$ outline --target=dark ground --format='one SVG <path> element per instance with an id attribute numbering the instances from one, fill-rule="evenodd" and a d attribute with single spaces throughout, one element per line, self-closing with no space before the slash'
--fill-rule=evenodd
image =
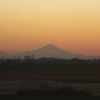
<path id="1" fill-rule="evenodd" d="M 16 95 L 1 95 L 0 98 L 0 100 L 100 100 L 100 97 L 84 96 L 54 96 L 50 95 L 52 96 L 48 95 L 50 96 L 47 95 L 43 96 L 38 96 L 40 95 L 36 96 L 27 96 L 29 95 L 25 96 L 21 95 L 20 96 Z"/>
<path id="2" fill-rule="evenodd" d="M 58 59 L 48 58 L 50 59 L 44 58 L 38 60 L 34 59 L 35 60 L 31 59 L 21 60 L 20 59 L 14 60 L 8 59 L 10 60 L 4 60 L 4 61 L 0 63 L 0 78 L 1 80 L 11 78 L 13 77 L 13 79 L 17 77 L 18 78 L 22 77 L 23 79 L 23 76 L 28 77 L 28 78 L 33 76 L 34 77 L 40 76 L 40 78 L 46 77 L 54 77 L 58 78 L 59 81 L 61 81 L 60 77 L 70 77 L 71 81 L 74 82 L 78 80 L 80 82 L 100 82 L 100 59 L 98 60 L 87 60 L 71 59 L 73 60 Z M 0 95 L 0 100 L 100 100 L 100 96 L 86 95 L 79 94 L 67 95 L 59 95 L 59 93 L 55 95 L 54 94 L 46 94 L 41 95 L 39 94 L 35 95 L 33 94 L 29 95 L 26 93 L 25 95 L 21 94 L 16 94 L 8 95 L 6 94 Z M 69 81 L 65 79 L 64 81 Z M 75 77 L 77 78 L 74 78 Z"/>

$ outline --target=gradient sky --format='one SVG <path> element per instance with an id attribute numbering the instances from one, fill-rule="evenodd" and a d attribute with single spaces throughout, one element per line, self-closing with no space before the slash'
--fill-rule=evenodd
<path id="1" fill-rule="evenodd" d="M 67 51 L 68 51 L 81 54 L 90 55 L 100 55 L 100 0 L 0 0 L 0 50 L 10 52 L 28 51 L 36 49 L 47 44 L 54 44 L 63 49 Z"/>

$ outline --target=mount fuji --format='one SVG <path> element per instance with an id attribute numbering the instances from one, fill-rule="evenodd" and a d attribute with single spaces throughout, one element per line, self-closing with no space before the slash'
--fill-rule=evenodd
<path id="1" fill-rule="evenodd" d="M 28 52 L 23 53 L 16 55 L 19 56 L 22 58 L 27 55 L 32 56 L 33 56 L 38 59 L 39 58 L 43 57 L 50 58 L 50 57 L 55 58 L 69 59 L 76 58 L 83 59 L 88 58 L 86 56 L 78 54 L 71 53 L 63 50 L 52 44 L 47 44 L 49 45 L 46 45 L 36 50 L 29 52 Z"/>

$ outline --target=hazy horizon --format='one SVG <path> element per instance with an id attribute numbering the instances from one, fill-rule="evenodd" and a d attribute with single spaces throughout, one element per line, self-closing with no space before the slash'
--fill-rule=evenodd
<path id="1" fill-rule="evenodd" d="M 0 51 L 0 53 L 7 53 L 7 54 L 11 54 L 11 55 L 20 55 L 22 54 L 25 53 L 25 55 L 28 55 L 29 54 L 30 55 L 32 52 L 34 53 L 36 51 L 36 52 L 38 51 L 42 53 L 42 51 L 40 51 L 44 49 L 43 54 L 45 54 L 46 53 L 46 51 L 49 53 L 50 50 L 50 54 L 52 52 L 52 53 L 57 53 L 57 51 L 61 50 L 61 52 L 64 52 L 64 53 L 66 52 L 66 53 L 69 53 L 70 54 L 71 53 L 72 54 L 80 55 L 80 56 L 87 56 L 88 58 L 89 56 L 92 57 L 92 56 L 98 56 L 99 57 L 100 55 L 86 55 L 86 54 L 77 53 L 77 52 L 71 52 L 71 51 L 67 51 L 58 46 L 58 45 L 55 45 L 55 44 L 45 44 L 45 45 L 41 46 L 39 48 L 33 49 L 32 50 L 29 50 L 27 51 L 27 50 L 26 51 L 18 51 L 17 53 L 15 50 L 14 52 L 8 52 L 8 51 Z M 54 50 L 57 50 L 57 51 Z M 48 49 L 50 49 L 48 50 Z M 30 53 L 30 54 L 29 53 Z"/>
<path id="2" fill-rule="evenodd" d="M 100 4 L 100 0 L 1 0 L 0 3 L 0 50 L 3 51 L 13 53 L 18 52 L 29 51 L 37 49 L 48 44 L 53 44 L 62 49 L 65 51 L 67 51 L 79 54 L 86 55 L 92 55 L 99 56 L 100 54 Z"/>

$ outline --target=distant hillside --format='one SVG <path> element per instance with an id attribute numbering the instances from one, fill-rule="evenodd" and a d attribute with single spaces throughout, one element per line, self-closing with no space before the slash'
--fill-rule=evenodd
<path id="1" fill-rule="evenodd" d="M 82 55 L 69 52 L 63 50 L 52 44 L 51 44 L 44 46 L 36 50 L 35 50 L 28 52 L 24 52 L 12 55 L 4 52 L 0 52 L 0 59 L 3 58 L 3 59 L 14 58 L 15 55 L 15 57 L 19 57 L 23 58 L 28 55 L 32 57 L 37 58 L 37 59 L 42 57 L 51 58 L 49 57 L 56 58 L 70 59 L 74 58 L 85 59 L 91 59 L 98 58 L 96 59 L 100 58 L 100 56 L 86 56 Z"/>
<path id="2" fill-rule="evenodd" d="M 34 56 L 36 58 L 46 57 L 49 58 L 49 57 L 56 58 L 62 58 L 67 59 L 78 58 L 83 59 L 88 57 L 81 55 L 68 52 L 61 49 L 54 45 L 50 44 L 48 45 L 47 45 L 38 49 L 31 52 L 28 52 L 22 53 L 16 56 L 21 56 L 22 58 L 26 55 Z"/>
<path id="3" fill-rule="evenodd" d="M 14 57 L 13 56 L 5 52 L 0 51 L 0 59 L 6 59 Z"/>

